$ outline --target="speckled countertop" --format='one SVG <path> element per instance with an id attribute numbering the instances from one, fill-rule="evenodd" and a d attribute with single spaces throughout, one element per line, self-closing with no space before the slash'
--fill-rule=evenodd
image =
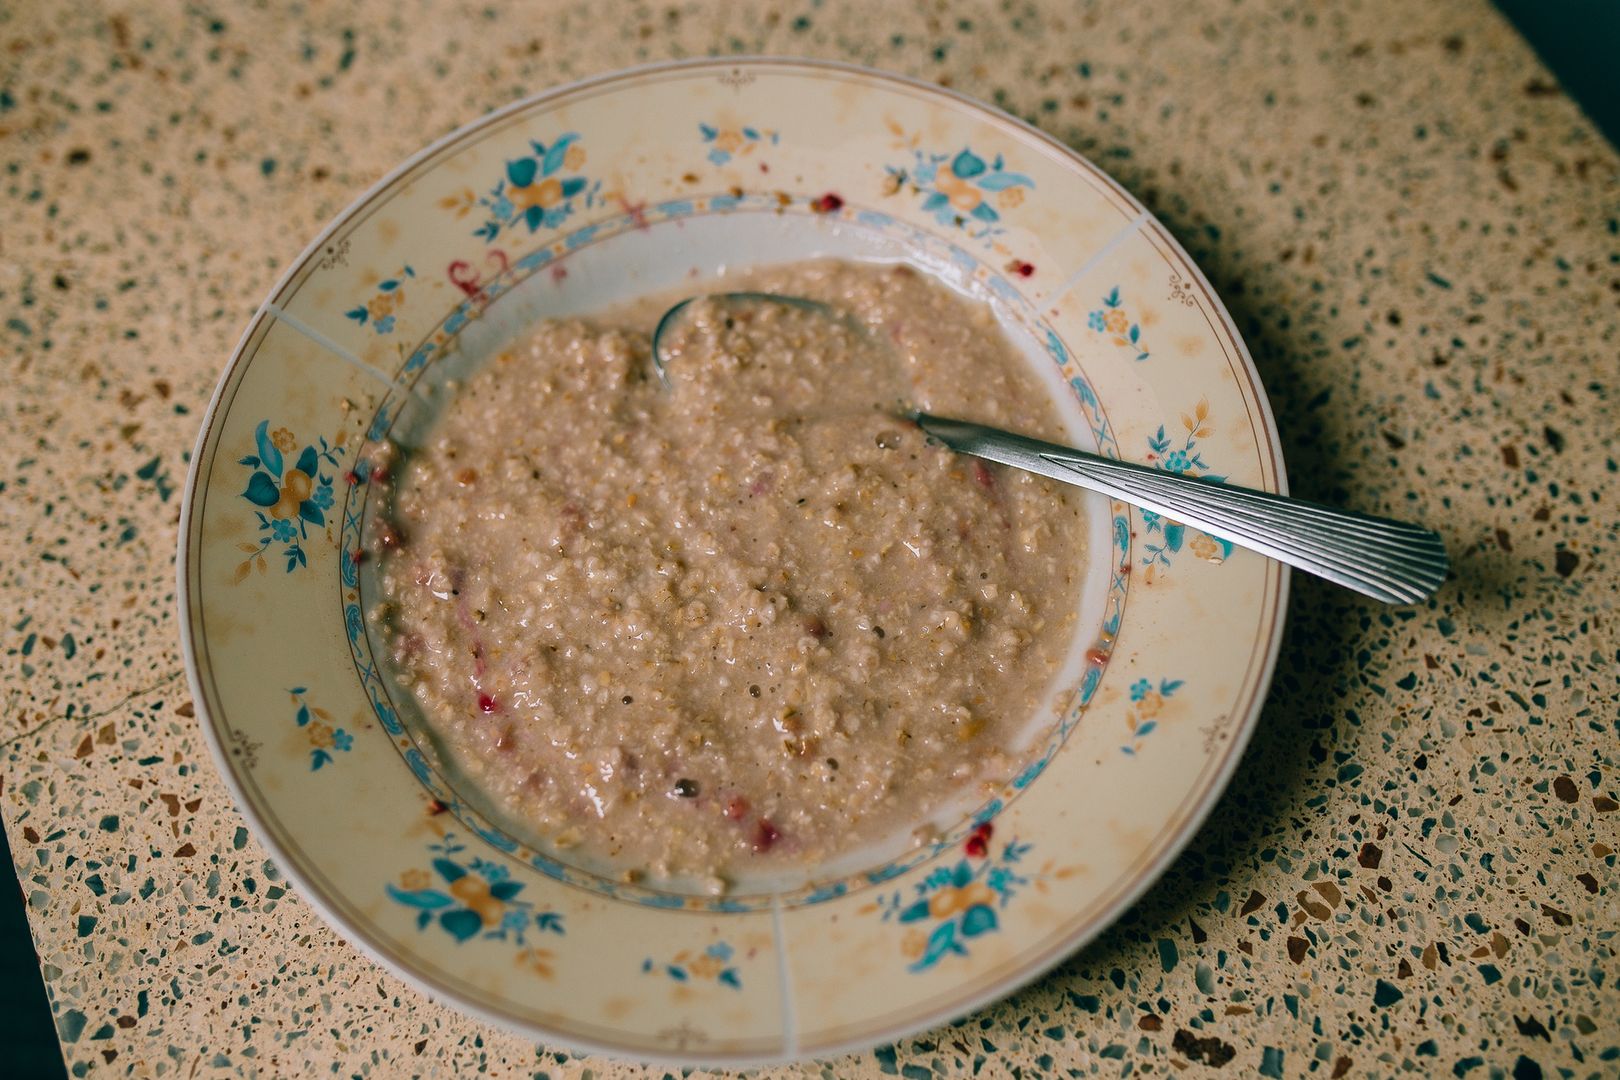
<path id="1" fill-rule="evenodd" d="M 1041 1076 L 1150 1074 L 1612 1076 L 1620 1069 L 1620 987 L 1616 983 L 1620 680 L 1616 633 L 1620 306 L 1620 161 L 1505 23 L 1483 3 L 1004 3 L 892 6 L 813 0 L 741 8 L 717 2 L 469 5 L 401 1 L 310 6 L 29 4 L 0 7 L 0 530 L 0 649 L 0 799 L 62 1043 L 73 1075 L 356 1074 L 618 1075 L 639 1070 L 538 1048 L 425 999 L 351 950 L 287 889 L 238 816 L 207 758 L 182 678 L 172 597 L 177 495 L 203 406 L 239 332 L 283 265 L 362 188 L 427 140 L 511 99 L 561 81 L 649 59 L 741 51 L 843 57 L 946 82 L 1026 117 L 1086 152 L 1141 197 L 1201 261 L 1247 337 L 1275 404 L 1296 493 L 1435 523 L 1453 547 L 1455 578 L 1429 606 L 1389 610 L 1299 578 L 1275 688 L 1249 755 L 1207 827 L 1132 914 L 1052 975 L 982 1015 L 870 1055 L 763 1075 Z"/>

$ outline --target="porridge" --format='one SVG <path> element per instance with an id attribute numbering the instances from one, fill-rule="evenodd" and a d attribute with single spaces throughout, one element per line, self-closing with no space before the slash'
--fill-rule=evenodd
<path id="1" fill-rule="evenodd" d="M 458 387 L 418 448 L 396 464 L 397 492 L 379 531 L 381 606 L 399 679 L 416 701 L 439 747 L 503 815 L 544 839 L 628 876 L 703 878 L 715 892 L 755 869 L 812 864 L 902 831 L 1012 775 L 1017 737 L 1027 731 L 1072 640 L 1085 552 L 1080 502 L 1060 485 L 932 446 L 902 412 L 909 405 L 1066 442 L 1054 405 L 988 311 L 906 268 L 819 261 L 762 271 L 725 286 L 817 298 L 834 314 L 775 303 L 699 299 L 665 335 L 668 387 L 650 365 L 649 330 L 670 299 L 592 320 L 545 322 Z"/>

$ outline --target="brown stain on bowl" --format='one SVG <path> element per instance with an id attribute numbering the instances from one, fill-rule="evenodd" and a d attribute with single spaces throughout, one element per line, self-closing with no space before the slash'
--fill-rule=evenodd
<path id="1" fill-rule="evenodd" d="M 604 1019 L 614 1022 L 623 1020 L 636 1010 L 639 1004 L 637 999 L 626 996 L 615 996 L 604 999 L 601 1005 L 601 1013 Z"/>
<path id="2" fill-rule="evenodd" d="M 207 605 L 205 615 L 209 651 L 215 655 L 238 639 L 255 634 L 258 628 L 251 619 L 238 619 L 231 614 L 230 610 L 247 610 L 234 607 L 240 598 L 235 592 L 222 592 L 231 586 L 230 576 L 232 570 L 221 570 L 220 576 L 223 580 L 211 584 L 217 600 Z M 206 597 L 210 590 L 205 588 L 204 593 Z"/>
<path id="3" fill-rule="evenodd" d="M 1111 819 L 1105 823 L 1106 831 L 1118 846 L 1128 857 L 1151 849 L 1155 838 L 1155 831 L 1150 828 L 1126 825 L 1117 819 Z"/>

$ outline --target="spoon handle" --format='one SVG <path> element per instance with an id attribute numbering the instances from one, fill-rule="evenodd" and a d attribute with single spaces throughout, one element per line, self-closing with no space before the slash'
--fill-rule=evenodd
<path id="1" fill-rule="evenodd" d="M 1028 438 L 976 424 L 919 413 L 913 416 L 923 430 L 953 450 L 1002 463 L 1105 494 L 1181 522 L 1377 599 L 1394 603 L 1413 603 L 1429 597 L 1443 582 L 1450 564 L 1440 537 L 1434 532 L 1409 523 L 1352 512 L 1261 491 L 1200 480 Z"/>

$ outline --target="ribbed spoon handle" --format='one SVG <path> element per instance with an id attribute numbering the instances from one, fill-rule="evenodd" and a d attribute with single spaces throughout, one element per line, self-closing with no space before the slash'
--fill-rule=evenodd
<path id="1" fill-rule="evenodd" d="M 1407 604 L 1427 598 L 1443 583 L 1450 564 L 1439 534 L 1413 524 L 1347 511 L 1256 490 L 1208 482 L 1028 438 L 973 423 L 919 413 L 914 416 L 923 430 L 954 450 L 1006 464 L 1101 493 L 1160 514 L 1380 600 Z"/>

